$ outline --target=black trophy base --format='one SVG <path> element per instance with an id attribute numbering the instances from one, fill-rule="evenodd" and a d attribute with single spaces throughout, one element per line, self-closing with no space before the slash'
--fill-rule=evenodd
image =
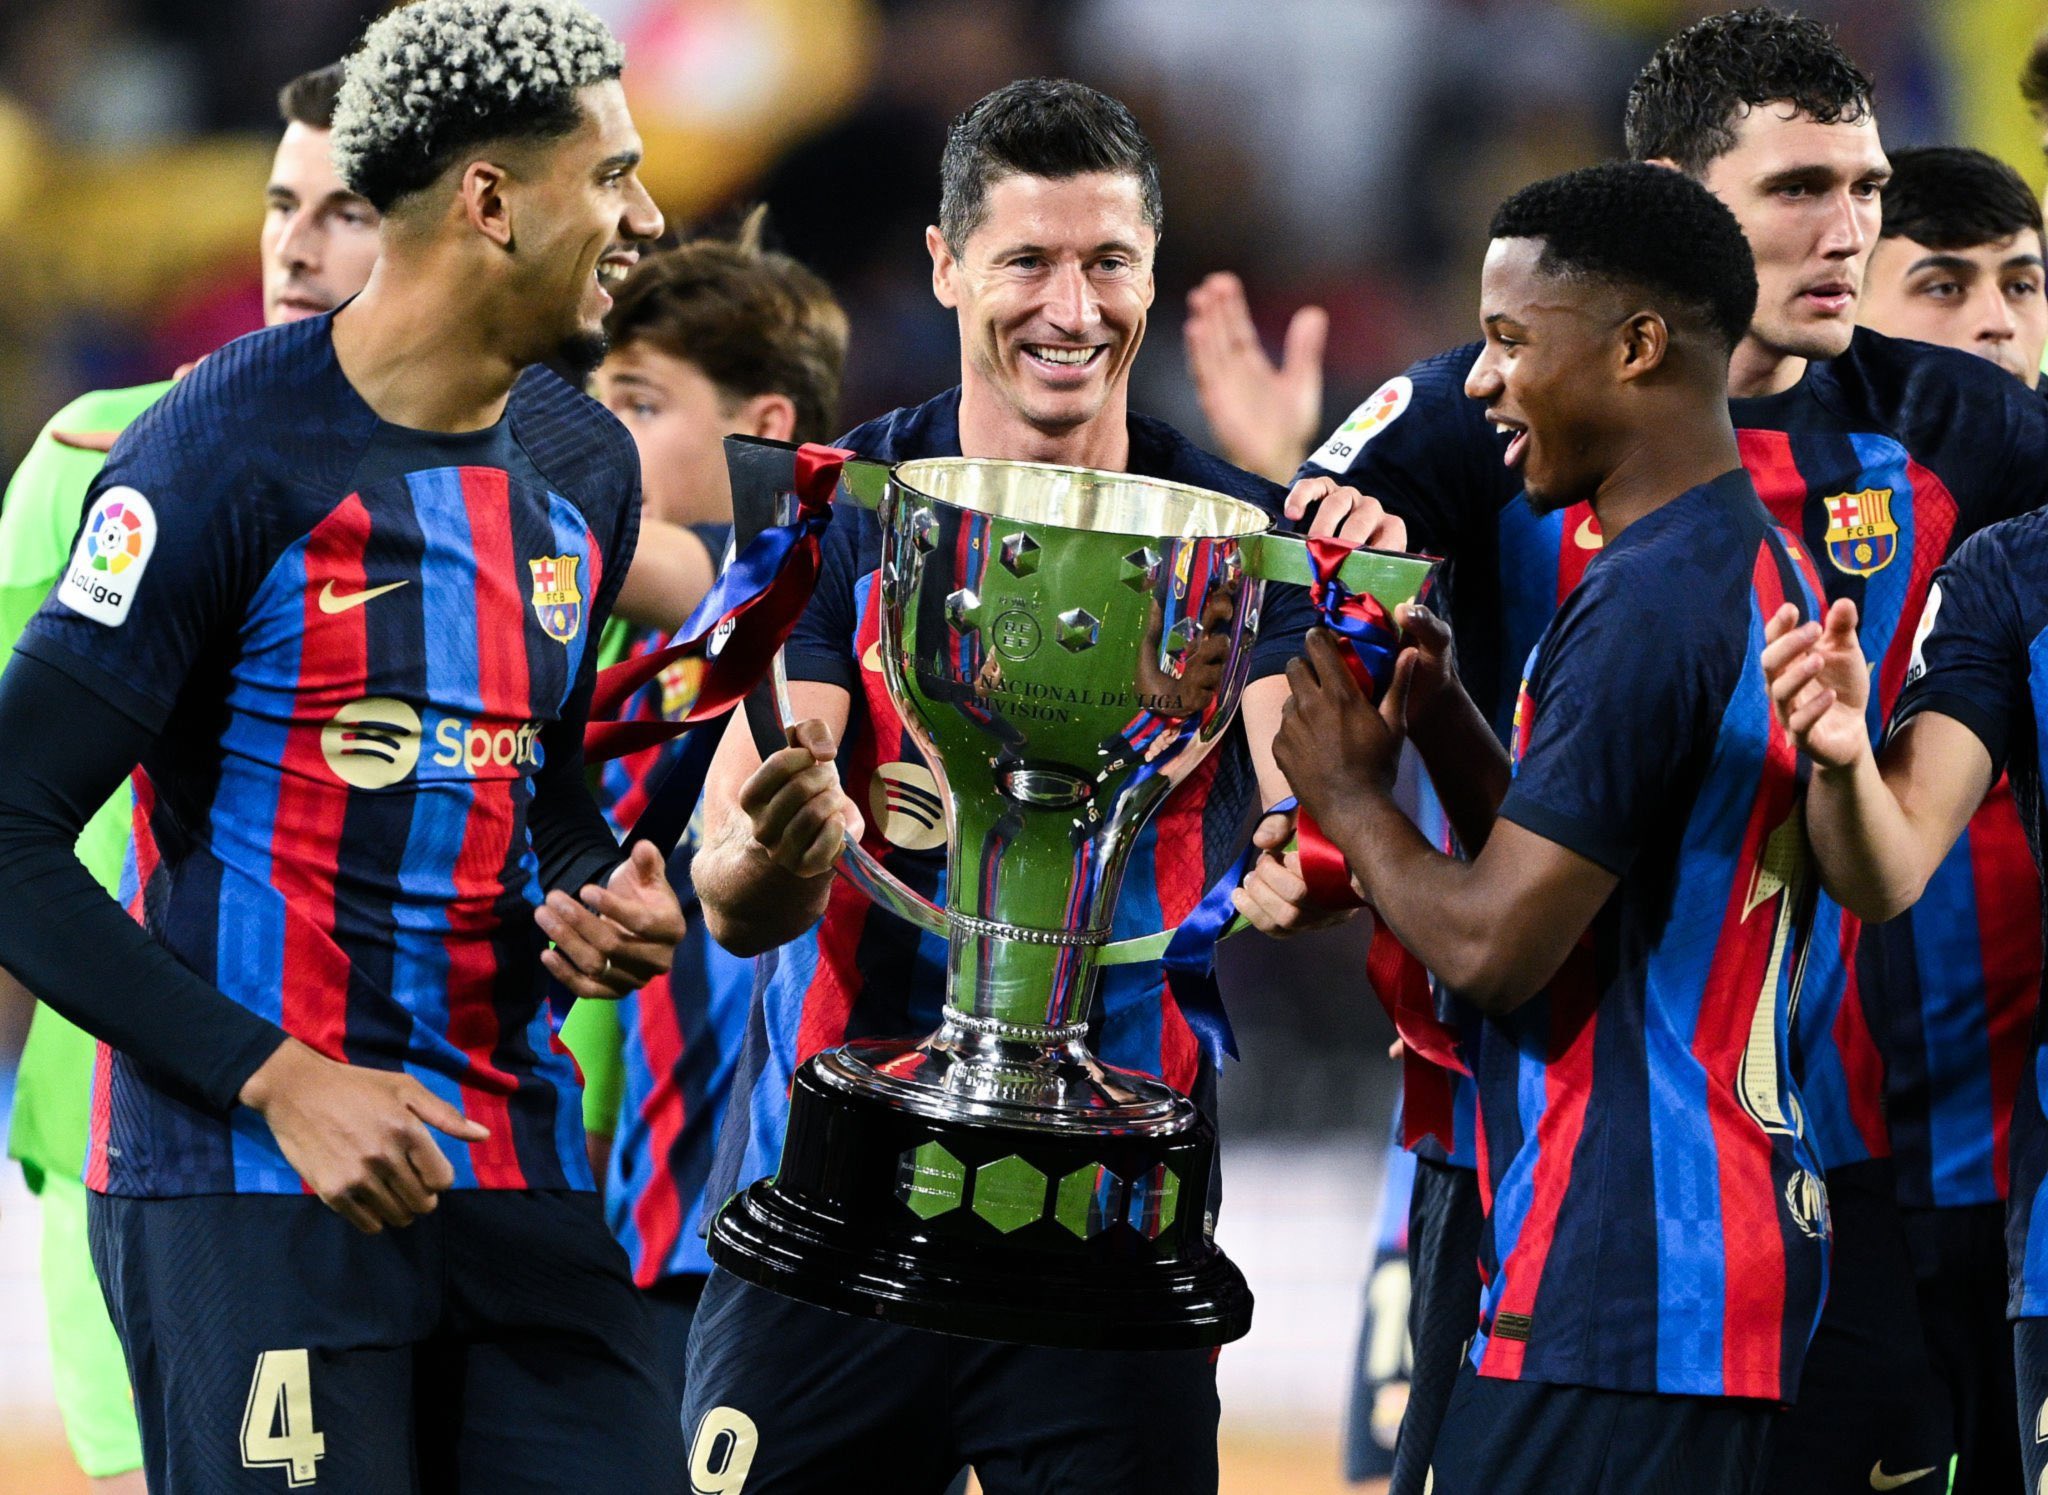
<path id="1" fill-rule="evenodd" d="M 827 1077 L 828 1054 L 811 1059 L 795 1076 L 787 1140 L 779 1172 L 732 1199 L 715 1219 L 708 1244 L 712 1261 L 742 1280 L 827 1309 L 911 1327 L 979 1338 L 1064 1348 L 1168 1349 L 1216 1346 L 1242 1337 L 1251 1325 L 1252 1297 L 1244 1278 L 1210 1239 L 1206 1203 L 1215 1161 L 1214 1129 L 1186 1102 L 1185 1125 L 1154 1135 L 1079 1129 L 1057 1131 L 913 1114 L 881 1096 Z"/>

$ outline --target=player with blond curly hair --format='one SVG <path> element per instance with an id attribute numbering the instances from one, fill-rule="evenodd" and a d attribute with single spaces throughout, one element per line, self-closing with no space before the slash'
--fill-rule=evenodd
<path id="1" fill-rule="evenodd" d="M 349 1491 L 639 1490 L 673 1485 L 683 1452 L 624 1256 L 605 1229 L 584 1152 L 577 1071 L 551 1029 L 545 970 L 580 998 L 616 998 L 669 968 L 683 919 L 652 847 L 624 856 L 589 793 L 580 750 L 602 632 L 636 543 L 640 504 L 634 444 L 613 417 L 539 364 L 596 361 L 611 295 L 663 221 L 635 174 L 641 150 L 620 88 L 621 48 L 599 21 L 569 0 L 419 0 L 376 21 L 346 66 L 330 143 L 340 178 L 383 217 L 378 262 L 363 293 L 337 310 L 249 336 L 208 358 L 122 435 L 93 489 L 71 558 L 0 680 L 0 881 L 0 966 L 101 1041 L 86 1178 L 93 1257 L 129 1364 L 150 1489 L 160 1495 L 323 1487 Z M 139 765 L 128 918 L 72 851 L 82 821 Z"/>

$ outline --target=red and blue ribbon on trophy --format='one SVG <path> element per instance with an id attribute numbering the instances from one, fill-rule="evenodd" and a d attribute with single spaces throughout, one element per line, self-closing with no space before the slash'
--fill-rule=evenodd
<path id="1" fill-rule="evenodd" d="M 1214 1056 L 1237 1053 L 1233 1034 L 1214 975 L 1215 948 L 1234 918 L 1233 893 L 1263 853 L 1249 846 L 1179 926 L 1163 957 L 1171 992 L 1187 1021 Z M 1320 625 L 1343 640 L 1342 658 L 1356 685 L 1376 705 L 1392 682 L 1401 647 L 1398 631 L 1383 604 L 1369 594 L 1350 591 L 1337 576 L 1353 545 L 1327 536 L 1307 538 L 1313 577 L 1309 592 Z M 1368 978 L 1408 1048 L 1439 1066 L 1467 1073 L 1454 1033 L 1438 1018 L 1428 973 L 1383 925 L 1374 930 L 1367 958 Z M 1329 909 L 1361 906 L 1344 856 L 1291 796 L 1268 808 L 1266 816 L 1295 812 L 1297 860 L 1312 902 Z"/>
<path id="2" fill-rule="evenodd" d="M 769 526 L 749 540 L 666 646 L 601 670 L 594 688 L 584 739 L 585 758 L 593 764 L 645 749 L 686 733 L 692 738 L 653 791 L 648 804 L 628 834 L 627 841 L 651 840 L 666 852 L 673 851 L 695 809 L 719 734 L 702 728 L 721 721 L 765 675 L 813 593 L 819 574 L 822 539 L 841 471 L 854 452 L 807 443 L 796 450 L 793 489 L 798 508 L 789 523 Z M 686 714 L 675 720 L 613 720 L 635 691 L 675 663 L 696 661 L 702 670 L 694 703 Z"/>

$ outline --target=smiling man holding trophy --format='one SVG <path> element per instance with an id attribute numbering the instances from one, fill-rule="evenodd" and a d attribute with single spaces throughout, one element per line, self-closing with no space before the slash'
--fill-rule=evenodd
<path id="1" fill-rule="evenodd" d="M 763 757 L 745 720 L 732 723 L 709 775 L 697 886 L 715 938 L 761 960 L 749 1030 L 711 1192 L 727 1202 L 712 1231 L 713 1274 L 693 1334 L 684 1420 L 695 1488 L 727 1493 L 812 1489 L 885 1472 L 890 1489 L 937 1492 L 967 1462 L 991 1490 L 1203 1491 L 1217 1481 L 1214 1347 L 1249 1326 L 1249 1292 L 1213 1244 L 1215 1070 L 1228 1030 L 1194 985 L 1168 989 L 1164 931 L 1198 910 L 1211 931 L 1231 907 L 1226 883 L 1254 809 L 1287 794 L 1269 749 L 1287 689 L 1282 671 L 1319 613 L 1392 611 L 1428 571 L 1412 558 L 1316 551 L 1324 584 L 1309 598 L 1313 564 L 1302 542 L 1273 536 L 1284 494 L 1127 408 L 1128 374 L 1144 334 L 1162 213 L 1155 157 L 1123 105 L 1070 81 L 1028 80 L 997 90 L 956 120 L 944 152 L 940 224 L 927 232 L 937 298 L 960 318 L 962 386 L 855 430 L 815 595 L 787 649 L 789 745 Z M 1275 817 L 1236 896 L 1266 927 L 1303 928 L 1343 917 L 1312 900 Z M 1305 493 L 1344 541 L 1398 551 L 1405 532 L 1371 502 L 1324 479 Z"/>

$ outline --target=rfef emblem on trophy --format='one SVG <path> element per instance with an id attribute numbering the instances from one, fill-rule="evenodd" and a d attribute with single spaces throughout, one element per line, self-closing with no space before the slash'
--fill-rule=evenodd
<path id="1" fill-rule="evenodd" d="M 1215 1133 L 1190 1100 L 1154 1077 L 1105 1066 L 1087 1048 L 1090 1002 L 1101 966 L 1161 957 L 1170 933 L 1112 942 L 1110 916 L 1141 827 L 1219 742 L 1238 708 L 1267 581 L 1311 582 L 1309 553 L 1256 506 L 1204 490 L 1136 476 L 1025 463 L 952 458 L 845 466 L 839 495 L 877 510 L 883 533 L 880 660 L 895 708 L 927 758 L 942 801 L 948 865 L 943 909 L 910 890 L 849 840 L 838 870 L 881 906 L 948 941 L 944 1024 L 925 1039 L 853 1042 L 813 1057 L 796 1073 L 780 1169 L 727 1203 L 710 1231 L 711 1258 L 741 1279 L 836 1310 L 971 1336 L 1062 1346 L 1165 1348 L 1221 1344 L 1248 1330 L 1252 1299 L 1241 1274 L 1213 1244 L 1207 1203 L 1215 1161 Z M 727 442 L 741 534 L 774 520 L 775 499 L 789 488 L 793 450 L 736 438 Z M 1337 580 L 1391 609 L 1415 596 L 1431 566 L 1418 557 L 1359 550 L 1346 559 Z"/>

